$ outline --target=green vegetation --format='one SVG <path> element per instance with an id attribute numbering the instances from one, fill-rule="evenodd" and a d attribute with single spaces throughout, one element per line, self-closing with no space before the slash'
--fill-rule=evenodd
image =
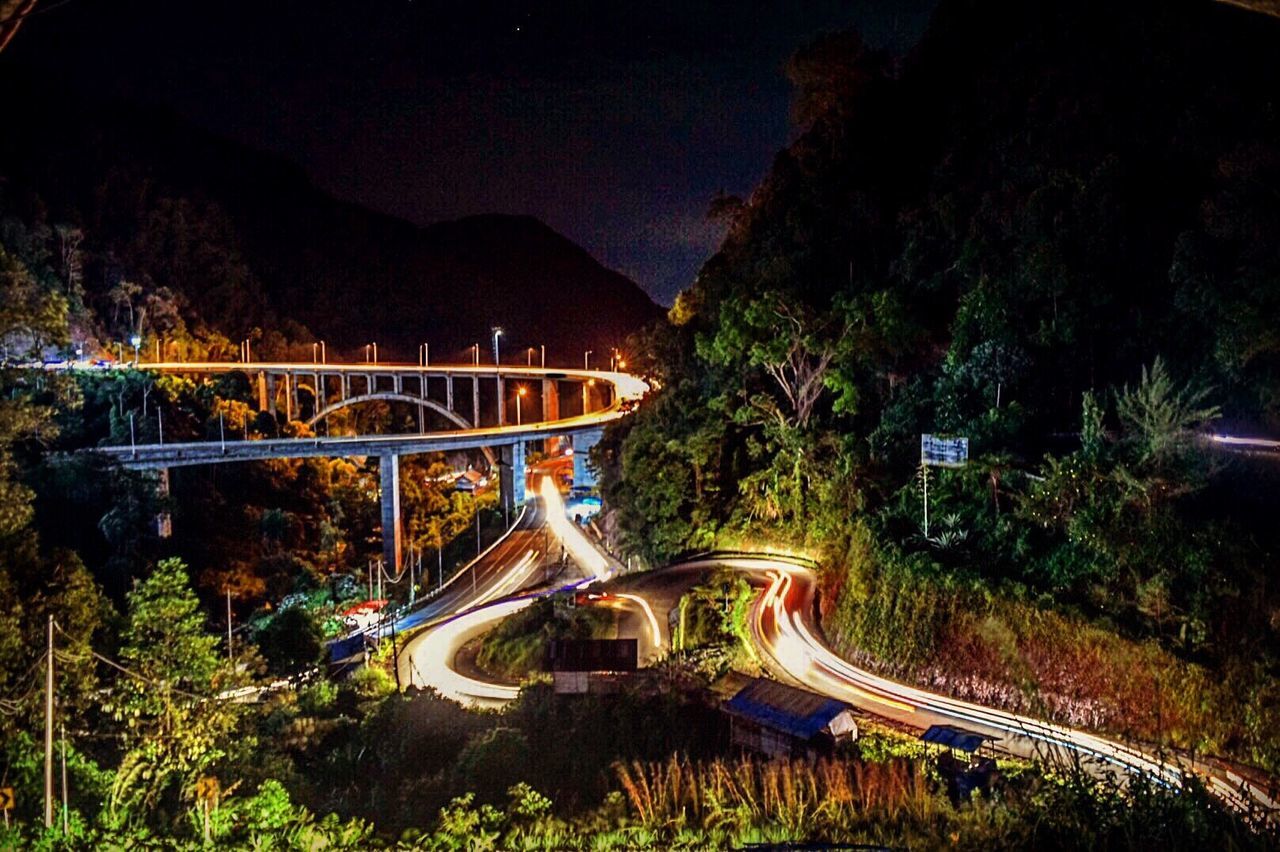
<path id="1" fill-rule="evenodd" d="M 717 545 L 788 545 L 819 558 L 825 636 L 849 659 L 948 693 L 1280 772 L 1280 592 L 1269 571 L 1280 551 L 1280 470 L 1273 461 L 1216 451 L 1202 439 L 1208 429 L 1280 434 L 1280 163 L 1274 43 L 1230 9 L 1132 4 L 1100 12 L 1078 5 L 946 1 L 919 51 L 897 63 L 848 34 L 825 37 L 793 58 L 797 135 L 750 200 L 718 199 L 727 238 L 663 323 L 628 348 L 659 389 L 599 446 L 604 492 L 624 546 L 651 564 Z M 99 355 L 135 333 L 168 356 L 227 358 L 246 335 L 260 358 L 311 358 L 312 334 L 273 316 L 218 209 L 141 190 L 129 208 L 51 222 L 39 196 L 2 187 L 0 224 L 0 761 L 18 800 L 2 848 L 198 848 L 375 848 L 699 848 L 787 840 L 985 848 L 1268 848 L 1276 830 L 1229 812 L 1195 785 L 1179 790 L 1093 781 L 1071 767 L 1013 772 L 989 796 L 952 804 L 914 748 L 878 734 L 833 762 L 799 765 L 726 760 L 727 728 L 706 685 L 729 664 L 750 667 L 745 625 L 752 593 L 738 577 L 713 575 L 682 600 L 677 654 L 610 695 L 560 696 L 535 683 L 502 715 L 468 711 L 431 693 L 399 693 L 384 667 L 366 666 L 344 681 L 259 690 L 315 661 L 344 601 L 359 595 L 378 550 L 377 470 L 365 460 L 299 460 L 173 471 L 168 485 L 68 451 L 103 442 L 166 440 L 310 436 L 312 426 L 257 408 L 242 376 L 200 382 L 119 369 L 75 376 L 13 366 L 54 353 Z M 464 459 L 432 457 L 404 463 L 406 536 L 423 559 L 425 585 L 474 552 L 473 529 L 495 530 L 491 500 L 454 493 L 445 474 Z M 597 636 L 608 628 L 602 613 L 546 600 L 485 639 L 480 664 L 522 678 L 553 636 Z M 66 757 L 67 827 L 43 828 L 42 657 L 49 618 L 54 618 L 59 757 Z M 968 436 L 972 458 L 961 470 L 917 467 L 920 432 Z M 392 403 L 330 419 L 332 432 L 417 428 L 415 413 Z M 125 203 L 128 175 L 75 191 Z M 231 660 L 222 644 L 227 593 L 242 631 Z"/>
<path id="2" fill-rule="evenodd" d="M 501 623 L 482 637 L 476 661 L 480 668 L 508 679 L 520 680 L 537 671 L 545 670 L 545 660 L 549 641 L 555 639 L 583 639 L 608 638 L 613 632 L 613 614 L 599 607 L 575 606 L 570 595 L 559 595 L 541 599 Z"/>
<path id="3" fill-rule="evenodd" d="M 1257 28 L 1225 9 L 1131 4 L 1103 13 L 1082 5 L 943 3 L 920 50 L 897 64 L 848 33 L 824 38 L 794 57 L 789 69 L 797 88 L 796 137 L 749 200 L 719 199 L 727 237 L 662 323 L 628 346 L 660 388 L 598 448 L 605 495 L 624 547 L 653 565 L 710 547 L 788 546 L 820 559 L 824 631 L 839 651 L 865 665 L 948 693 L 1280 771 L 1280 594 L 1268 575 L 1279 549 L 1280 472 L 1273 460 L 1227 453 L 1205 442 L 1205 433 L 1280 434 L 1280 277 L 1277 177 L 1274 26 Z M 918 467 L 921 433 L 968 437 L 970 462 L 960 470 Z M 927 477 L 930 523 L 924 525 L 923 478 Z"/>

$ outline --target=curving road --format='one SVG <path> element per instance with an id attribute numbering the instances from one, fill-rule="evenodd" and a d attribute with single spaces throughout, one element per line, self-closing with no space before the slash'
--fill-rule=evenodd
<path id="1" fill-rule="evenodd" d="M 499 707 L 515 699 L 520 687 L 486 680 L 477 674 L 459 670 L 456 663 L 459 651 L 470 641 L 493 628 L 496 623 L 533 603 L 536 599 L 560 591 L 585 587 L 611 574 L 608 561 L 593 550 L 582 534 L 565 516 L 564 503 L 550 476 L 542 477 L 539 490 L 541 497 L 531 502 L 510 533 L 450 581 L 453 585 L 421 612 L 421 616 L 397 629 L 423 628 L 402 649 L 397 662 L 402 683 L 431 687 L 443 695 L 470 706 Z M 551 569 L 547 563 L 558 563 L 563 552 L 584 574 L 549 584 Z"/>
<path id="2" fill-rule="evenodd" d="M 751 636 L 761 662 L 775 677 L 841 700 L 871 714 L 920 730 L 934 724 L 953 724 L 995 737 L 998 749 L 1015 756 L 1078 764 L 1094 775 L 1141 774 L 1166 784 L 1178 785 L 1189 772 L 1199 776 L 1211 792 L 1238 809 L 1275 812 L 1280 806 L 1269 791 L 1230 773 L 1169 754 L 1156 755 L 1098 735 L 943 696 L 884 678 L 843 660 L 822 641 L 814 620 L 816 584 L 811 568 L 779 556 L 736 555 L 693 560 L 653 572 L 627 583 L 626 598 L 638 604 L 647 616 L 623 621 L 640 641 L 669 645 L 664 616 L 675 597 L 711 569 L 727 567 L 744 573 L 762 590 L 751 616 Z M 474 695 L 485 694 L 487 706 L 499 706 L 515 698 L 518 690 L 474 680 L 468 687 Z M 524 604 L 507 600 L 491 607 L 484 619 L 471 624 L 470 636 L 478 635 Z M 450 663 L 443 658 L 438 661 L 447 669 Z M 456 675 L 439 673 L 446 680 Z"/>

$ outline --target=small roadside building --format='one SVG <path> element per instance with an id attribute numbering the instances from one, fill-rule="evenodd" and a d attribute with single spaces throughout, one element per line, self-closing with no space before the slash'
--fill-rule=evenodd
<path id="1" fill-rule="evenodd" d="M 770 757 L 794 758 L 801 757 L 815 758 L 832 752 L 838 742 L 856 739 L 858 731 L 850 706 L 835 699 L 768 679 L 754 678 L 721 706 L 730 719 L 732 745 Z"/>
<path id="2" fill-rule="evenodd" d="M 638 667 L 638 643 L 635 638 L 625 639 L 568 639 L 550 640 L 547 655 L 547 668 L 552 672 L 555 692 L 561 694 L 614 691 L 619 676 L 636 671 Z"/>
<path id="3" fill-rule="evenodd" d="M 993 753 L 983 754 L 984 746 L 997 740 L 994 736 L 950 725 L 932 725 L 920 736 L 923 741 L 938 748 L 936 764 L 940 774 L 947 783 L 949 797 L 956 803 L 968 799 L 974 789 L 989 791 L 992 785 L 1000 776 Z"/>

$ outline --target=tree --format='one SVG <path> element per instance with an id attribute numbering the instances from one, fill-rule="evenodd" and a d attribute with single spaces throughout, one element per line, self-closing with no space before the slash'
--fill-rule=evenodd
<path id="1" fill-rule="evenodd" d="M 136 818 L 164 803 L 173 806 L 180 794 L 227 755 L 239 716 L 239 705 L 219 698 L 218 693 L 238 683 L 233 671 L 219 653 L 220 638 L 206 634 L 198 600 L 191 588 L 183 561 L 173 558 L 160 561 L 149 576 L 127 594 L 128 612 L 119 656 L 127 672 L 120 675 L 106 707 L 121 725 L 126 749 L 111 792 L 110 811 L 118 819 Z"/>
<path id="2" fill-rule="evenodd" d="M 1157 356 L 1149 370 L 1144 365 L 1140 382 L 1132 391 L 1127 385 L 1117 396 L 1118 413 L 1127 431 L 1127 438 L 1136 448 L 1140 462 L 1158 464 L 1167 462 L 1184 450 L 1197 431 L 1221 415 L 1217 405 L 1201 406 L 1211 389 L 1194 389 L 1188 385 L 1178 387 L 1169 375 L 1163 359 Z"/>
<path id="3" fill-rule="evenodd" d="M 37 355 L 44 344 L 63 344 L 68 340 L 66 300 L 60 295 L 46 291 L 21 262 L 0 246 L 0 343 L 4 345 L 5 358 Z"/>

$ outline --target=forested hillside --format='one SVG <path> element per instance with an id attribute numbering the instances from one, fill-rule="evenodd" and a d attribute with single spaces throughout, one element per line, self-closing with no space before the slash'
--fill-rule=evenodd
<path id="1" fill-rule="evenodd" d="M 661 325 L 636 346 L 662 387 L 603 449 L 606 489 L 624 543 L 654 563 L 713 544 L 787 544 L 821 557 L 826 577 L 824 613 L 828 637 L 850 657 L 939 689 L 1137 737 L 1229 755 L 1274 771 L 1280 767 L 1280 593 L 1274 581 L 1280 462 L 1215 451 L 1204 433 L 1280 434 L 1280 25 L 1271 19 L 1212 3 L 1028 3 L 946 0 L 917 50 L 900 60 L 871 51 L 854 33 L 827 36 L 793 58 L 796 137 L 749 199 L 719 198 L 713 212 L 730 220 L 729 235 Z M 963 470 L 918 469 L 921 433 L 966 436 L 971 458 Z M 923 476 L 929 477 L 930 525 L 923 523 Z"/>
<path id="2" fill-rule="evenodd" d="M 284 340 L 324 339 L 337 349 L 355 349 L 377 340 L 385 357 L 412 360 L 419 344 L 429 340 L 440 359 L 458 359 L 495 324 L 505 326 L 512 347 L 546 345 L 551 363 L 578 363 L 584 349 L 606 352 L 659 313 L 657 307 L 634 282 L 600 265 L 578 246 L 534 218 L 521 216 L 478 216 L 422 227 L 325 196 L 296 165 L 202 132 L 171 115 L 133 105 L 89 103 L 25 74 L 21 68 L 0 65 L 0 99 L 6 106 L 6 131 L 0 135 L 0 215 L 36 231 L 62 228 L 78 256 L 80 280 L 92 299 L 110 305 L 108 294 L 122 278 L 173 305 L 173 320 L 236 340 L 255 336 L 260 354 L 283 355 Z M 581 323 L 582 305 L 590 305 L 595 321 Z"/>

